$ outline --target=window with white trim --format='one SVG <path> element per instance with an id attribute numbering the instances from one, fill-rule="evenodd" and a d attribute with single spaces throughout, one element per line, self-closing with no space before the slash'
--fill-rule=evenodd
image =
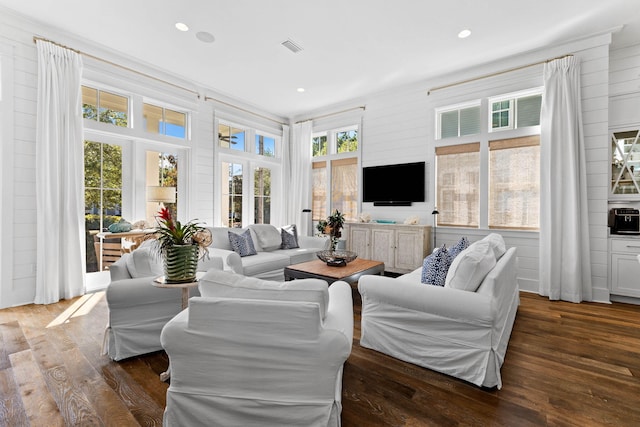
<path id="1" fill-rule="evenodd" d="M 460 137 L 468 135 L 480 134 L 480 100 L 470 102 L 436 109 L 436 139 L 440 139 Z"/>
<path id="2" fill-rule="evenodd" d="M 218 134 L 217 139 L 220 155 L 220 218 L 222 226 L 235 227 L 241 227 L 251 224 L 270 224 L 272 219 L 276 219 L 275 207 L 280 203 L 280 196 L 272 192 L 273 187 L 279 185 L 282 166 L 280 152 L 282 136 L 267 131 L 263 129 L 258 129 L 248 124 L 234 123 L 222 120 L 218 121 Z"/>
<path id="3" fill-rule="evenodd" d="M 357 125 L 345 127 L 312 134 L 312 217 L 314 221 L 326 220 L 327 216 L 336 209 L 343 213 L 347 220 L 355 220 L 357 216 L 359 186 L 358 181 L 359 130 Z"/>
<path id="4" fill-rule="evenodd" d="M 467 114 L 463 115 L 462 111 L 472 108 L 467 104 L 436 109 L 436 120 L 442 130 L 442 122 L 447 123 L 448 128 L 454 129 L 454 112 L 456 112 L 458 135 L 451 131 L 440 133 L 442 142 L 435 148 L 436 166 L 436 204 L 439 212 L 437 225 L 504 229 L 539 230 L 540 172 L 540 148 L 539 144 L 540 125 L 541 88 L 488 98 L 484 101 L 476 101 L 478 116 Z M 476 142 L 469 143 L 468 133 L 463 134 L 462 129 L 474 129 L 478 129 Z M 485 132 L 479 128 L 479 115 L 485 116 L 489 125 Z M 495 131 L 504 131 L 504 138 L 496 138 Z"/>

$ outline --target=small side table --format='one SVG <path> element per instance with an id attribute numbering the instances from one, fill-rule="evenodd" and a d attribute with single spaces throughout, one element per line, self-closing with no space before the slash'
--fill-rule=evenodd
<path id="1" fill-rule="evenodd" d="M 164 288 L 180 288 L 182 291 L 182 308 L 183 310 L 188 307 L 189 289 L 198 285 L 199 280 L 204 274 L 204 272 L 197 272 L 195 280 L 191 282 L 177 283 L 167 283 L 164 275 L 154 279 L 152 284 L 157 287 Z"/>
<path id="2" fill-rule="evenodd" d="M 164 275 L 154 279 L 152 283 L 154 286 L 162 288 L 180 288 L 182 291 L 181 298 L 182 310 L 188 307 L 189 293 L 189 289 L 198 285 L 199 279 L 206 273 L 202 272 L 196 272 L 196 278 L 193 282 L 175 283 L 167 283 Z M 160 374 L 160 380 L 164 382 L 170 378 L 171 374 L 171 366 L 169 365 L 168 369 Z"/>

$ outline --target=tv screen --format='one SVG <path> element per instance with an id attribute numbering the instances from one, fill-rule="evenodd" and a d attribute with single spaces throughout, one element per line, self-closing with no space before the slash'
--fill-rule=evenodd
<path id="1" fill-rule="evenodd" d="M 409 163 L 367 167 L 363 167 L 363 202 L 372 202 L 376 205 L 390 205 L 407 206 L 414 202 L 425 202 L 425 162 Z"/>

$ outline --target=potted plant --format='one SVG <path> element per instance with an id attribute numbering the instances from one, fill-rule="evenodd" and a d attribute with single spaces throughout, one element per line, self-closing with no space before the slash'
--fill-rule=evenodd
<path id="1" fill-rule="evenodd" d="M 192 221 L 183 224 L 179 221 L 175 221 L 167 208 L 162 208 L 159 213 L 157 219 L 159 226 L 155 228 L 153 233 L 156 239 L 156 246 L 158 253 L 163 259 L 165 279 L 168 283 L 177 283 L 195 281 L 198 259 L 208 254 L 207 246 L 211 243 L 211 233 L 205 228 Z"/>
<path id="2" fill-rule="evenodd" d="M 335 250 L 340 237 L 341 237 L 341 230 L 344 224 L 345 220 L 344 214 L 340 213 L 337 209 L 327 218 L 327 226 L 329 229 L 329 233 L 331 241 L 330 244 L 330 249 Z"/>

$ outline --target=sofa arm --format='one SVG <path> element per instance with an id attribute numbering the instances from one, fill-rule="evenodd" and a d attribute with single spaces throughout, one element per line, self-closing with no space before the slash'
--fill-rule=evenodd
<path id="1" fill-rule="evenodd" d="M 300 248 L 311 249 L 315 248 L 321 250 L 328 248 L 329 237 L 311 236 L 298 236 L 298 244 Z"/>
<path id="2" fill-rule="evenodd" d="M 467 323 L 475 323 L 479 325 L 491 325 L 495 316 L 493 311 L 490 297 L 482 294 L 445 287 L 436 286 L 409 281 L 398 278 L 393 278 L 381 276 L 365 275 L 360 278 L 358 288 L 362 298 L 363 312 L 367 304 L 379 303 L 401 307 L 407 309 L 430 314 Z"/>
<path id="3" fill-rule="evenodd" d="M 201 272 L 205 272 L 211 269 L 220 270 L 224 270 L 224 263 L 221 257 L 216 256 L 214 257 L 210 255 L 205 255 L 205 257 L 199 260 L 197 270 Z"/>
<path id="4" fill-rule="evenodd" d="M 243 274 L 243 268 L 241 258 L 238 253 L 229 250 L 217 248 L 209 247 L 209 257 L 213 258 L 218 257 L 222 259 L 224 270 L 230 270 L 238 274 Z"/>
<path id="5" fill-rule="evenodd" d="M 109 266 L 110 278 L 112 282 L 121 280 L 126 279 L 132 279 L 128 269 L 126 265 L 126 259 L 132 255 L 126 252 L 125 254 L 115 262 Z"/>
<path id="6" fill-rule="evenodd" d="M 353 306 L 351 285 L 343 281 L 338 281 L 331 284 L 329 288 L 329 303 L 324 323 L 325 328 L 335 330 L 343 333 L 347 339 L 349 344 L 349 352 L 351 350 L 353 339 L 354 327 Z"/>

